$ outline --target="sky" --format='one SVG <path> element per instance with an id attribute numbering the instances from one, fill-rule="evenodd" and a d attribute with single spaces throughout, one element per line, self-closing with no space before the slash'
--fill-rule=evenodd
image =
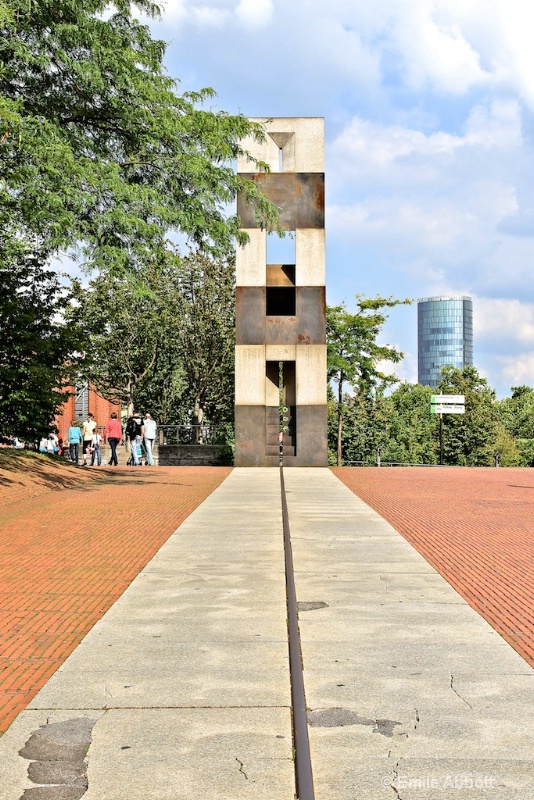
<path id="1" fill-rule="evenodd" d="M 163 20 L 150 23 L 154 36 L 169 42 L 165 66 L 184 92 L 210 86 L 218 93 L 210 107 L 248 116 L 320 116 L 325 118 L 326 222 L 327 238 L 327 302 L 332 305 L 344 301 L 353 310 L 355 294 L 413 299 L 439 295 L 470 295 L 474 309 L 474 364 L 501 398 L 510 394 L 511 386 L 534 383 L 534 286 L 532 281 L 534 236 L 534 64 L 534 3 L 530 0 L 195 0 L 166 0 Z M 417 303 L 391 309 L 382 340 L 406 353 L 394 372 L 403 380 L 417 382 Z"/>

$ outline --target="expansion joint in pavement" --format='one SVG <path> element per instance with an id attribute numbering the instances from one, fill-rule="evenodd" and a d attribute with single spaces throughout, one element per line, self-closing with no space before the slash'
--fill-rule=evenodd
<path id="1" fill-rule="evenodd" d="M 280 475 L 286 582 L 288 623 L 289 664 L 291 687 L 293 731 L 295 750 L 295 766 L 297 797 L 301 800 L 311 800 L 315 798 L 308 730 L 307 711 L 302 663 L 298 617 L 298 607 L 296 594 L 289 519 L 285 489 L 283 467 L 280 467 Z"/>

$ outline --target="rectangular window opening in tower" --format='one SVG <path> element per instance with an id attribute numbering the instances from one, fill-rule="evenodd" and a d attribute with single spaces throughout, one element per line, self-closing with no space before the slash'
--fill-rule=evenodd
<path id="1" fill-rule="evenodd" d="M 295 316 L 296 312 L 296 288 L 291 286 L 290 287 L 282 286 L 276 286 L 272 287 L 266 287 L 266 316 Z"/>
<path id="2" fill-rule="evenodd" d="M 296 264 L 296 242 L 295 231 L 287 230 L 284 237 L 280 238 L 277 233 L 267 233 L 267 245 L 266 260 L 267 264 Z"/>

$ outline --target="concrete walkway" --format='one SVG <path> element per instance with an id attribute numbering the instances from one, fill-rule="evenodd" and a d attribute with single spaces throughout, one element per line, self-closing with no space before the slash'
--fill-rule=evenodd
<path id="1" fill-rule="evenodd" d="M 454 798 L 514 800 L 533 800 L 532 759 L 534 740 L 531 712 L 534 671 L 450 586 L 447 582 L 386 522 L 326 470 L 286 470 L 285 475 L 299 601 L 327 606 L 299 613 L 307 703 L 310 708 L 310 738 L 317 800 L 448 800 Z"/>
<path id="2" fill-rule="evenodd" d="M 185 521 L 0 739 L 0 800 L 171 800 L 292 800 L 294 792 L 282 526 L 278 469 L 237 469 Z M 532 800 L 530 774 L 534 741 L 529 704 L 534 672 L 398 533 L 325 469 L 287 469 L 285 473 L 296 576 L 316 800 L 394 800 L 466 798 L 470 800 Z M 83 784 L 84 756 L 88 764 L 88 790 Z"/>

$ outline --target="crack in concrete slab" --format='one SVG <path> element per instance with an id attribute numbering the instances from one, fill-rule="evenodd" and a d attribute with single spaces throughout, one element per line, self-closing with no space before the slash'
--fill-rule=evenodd
<path id="1" fill-rule="evenodd" d="M 451 675 L 450 687 L 459 698 L 471 709 L 473 709 L 473 706 L 458 693 L 453 684 L 454 678 L 452 674 Z"/>
<path id="2" fill-rule="evenodd" d="M 395 783 L 397 782 L 399 774 L 399 769 L 400 761 L 397 761 L 396 765 L 393 768 L 393 777 L 390 783 L 390 787 L 396 795 L 397 800 L 402 800 L 401 796 Z"/>
<path id="3" fill-rule="evenodd" d="M 243 762 L 241 762 L 236 756 L 236 760 L 239 765 L 239 772 L 244 775 L 245 779 L 248 780 L 249 780 L 248 776 L 244 770 L 243 767 Z"/>

